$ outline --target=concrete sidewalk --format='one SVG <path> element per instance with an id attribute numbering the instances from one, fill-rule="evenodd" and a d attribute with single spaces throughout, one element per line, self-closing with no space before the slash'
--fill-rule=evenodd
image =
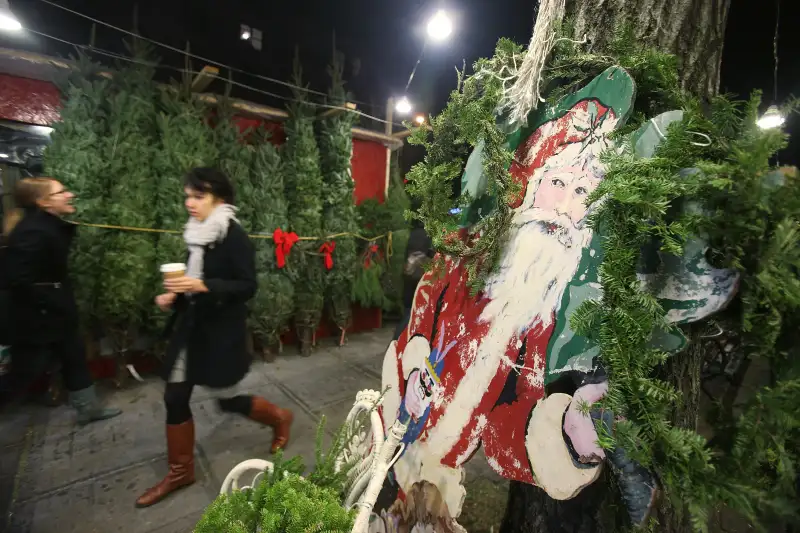
<path id="1" fill-rule="evenodd" d="M 148 510 L 134 508 L 134 501 L 141 492 L 158 481 L 167 472 L 164 430 L 163 383 L 154 377 L 124 390 L 105 390 L 106 401 L 125 410 L 121 417 L 79 428 L 74 425 L 74 415 L 68 407 L 50 408 L 28 406 L 22 411 L 4 415 L 0 425 L 0 510 L 9 509 L 0 518 L 0 532 L 17 533 L 186 533 L 192 531 L 203 510 L 215 498 L 227 473 L 238 463 L 249 458 L 268 458 L 272 431 L 246 419 L 219 412 L 214 401 L 198 389 L 191 402 L 197 430 L 196 459 L 198 483 Z M 309 466 L 313 464 L 316 430 L 321 416 L 326 415 L 328 434 L 338 428 L 352 407 L 357 391 L 367 388 L 379 389 L 383 354 L 392 335 L 393 327 L 353 336 L 347 346 L 338 348 L 327 338 L 310 358 L 302 358 L 292 353 L 278 358 L 274 364 L 256 363 L 246 379 L 247 391 L 294 410 L 293 438 L 286 453 L 303 456 Z M 484 459 L 472 461 L 469 475 L 476 484 L 474 503 L 469 496 L 462 518 L 476 527 L 468 529 L 473 533 L 482 530 L 483 508 L 489 509 L 489 522 L 496 527 L 496 514 L 505 504 L 505 485 L 492 474 Z M 470 520 L 470 508 L 476 516 Z"/>

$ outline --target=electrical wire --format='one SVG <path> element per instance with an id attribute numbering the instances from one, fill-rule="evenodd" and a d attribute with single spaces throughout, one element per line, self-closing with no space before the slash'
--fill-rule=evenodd
<path id="1" fill-rule="evenodd" d="M 327 97 L 326 93 L 318 91 L 305 87 L 301 87 L 291 83 L 273 78 L 250 72 L 186 51 L 147 37 L 142 36 L 130 31 L 119 27 L 48 0 L 39 0 L 39 1 L 83 18 L 95 23 L 99 24 L 136 38 L 141 39 L 157 46 L 221 67 L 225 68 L 233 72 L 250 76 L 269 82 L 278 84 L 301 91 L 325 97 Z M 374 105 L 364 102 L 355 100 L 353 102 L 372 107 Z"/>
<path id="2" fill-rule="evenodd" d="M 202 72 L 189 70 L 151 62 L 143 61 L 99 48 L 91 46 L 79 44 L 32 29 L 27 28 L 25 29 L 31 33 L 63 43 L 74 47 L 79 50 L 90 53 L 94 53 L 115 59 L 151 67 L 196 75 Z M 254 87 L 231 79 L 228 79 L 223 82 L 248 90 L 271 97 L 290 102 L 302 103 L 319 108 L 343 110 L 381 123 L 388 124 L 386 120 L 363 112 L 356 109 L 350 109 L 345 107 L 308 101 L 303 101 Z M 393 122 L 395 126 L 403 127 L 405 125 Z"/>
<path id="3" fill-rule="evenodd" d="M 773 43 L 774 71 L 773 89 L 774 93 L 773 97 L 774 97 L 773 103 L 777 103 L 778 99 L 778 71 L 779 61 L 778 52 L 779 34 L 780 12 L 780 0 L 776 0 L 776 22 Z"/>

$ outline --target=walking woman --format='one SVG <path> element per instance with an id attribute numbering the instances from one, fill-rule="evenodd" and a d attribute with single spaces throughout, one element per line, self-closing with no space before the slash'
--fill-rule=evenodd
<path id="1" fill-rule="evenodd" d="M 146 491 L 137 501 L 137 507 L 146 507 L 154 504 L 176 490 L 194 483 L 195 477 L 193 457 L 195 430 L 189 403 L 194 386 L 201 385 L 210 389 L 222 410 L 242 415 L 273 428 L 272 452 L 286 446 L 293 417 L 291 411 L 279 408 L 260 397 L 239 394 L 237 386 L 249 370 L 251 359 L 246 348 L 247 303 L 256 293 L 255 253 L 250 240 L 235 218 L 234 193 L 232 185 L 227 176 L 215 168 L 195 168 L 185 178 L 185 205 L 190 217 L 183 234 L 189 254 L 186 276 L 165 280 L 164 285 L 167 292 L 156 298 L 156 304 L 163 310 L 174 309 L 170 327 L 170 341 L 165 360 L 164 377 L 167 381 L 164 397 L 167 412 L 166 426 L 169 472 L 160 483 Z"/>
<path id="2" fill-rule="evenodd" d="M 10 309 L 11 375 L 11 393 L 24 391 L 45 371 L 54 359 L 59 361 L 70 403 L 77 412 L 77 420 L 80 425 L 117 416 L 121 411 L 101 407 L 97 399 L 79 331 L 78 314 L 68 270 L 69 251 L 77 226 L 61 218 L 76 211 L 71 200 L 75 197 L 57 180 L 49 178 L 26 178 L 19 181 L 14 192 L 15 208 L 4 220 L 3 283 L 8 292 Z"/>

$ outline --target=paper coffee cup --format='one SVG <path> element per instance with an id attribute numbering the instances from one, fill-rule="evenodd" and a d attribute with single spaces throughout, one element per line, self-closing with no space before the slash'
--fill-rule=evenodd
<path id="1" fill-rule="evenodd" d="M 171 263 L 167 264 L 161 265 L 160 270 L 163 275 L 164 279 L 172 279 L 179 278 L 185 276 L 186 270 L 186 265 L 182 263 Z"/>

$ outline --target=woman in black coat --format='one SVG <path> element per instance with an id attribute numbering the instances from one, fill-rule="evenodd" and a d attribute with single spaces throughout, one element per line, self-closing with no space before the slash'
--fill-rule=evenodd
<path id="1" fill-rule="evenodd" d="M 110 418 L 121 413 L 116 409 L 104 409 L 99 405 L 86 360 L 84 347 L 79 334 L 78 313 L 68 272 L 68 255 L 77 226 L 61 218 L 76 211 L 71 202 L 74 196 L 59 182 L 50 178 L 25 178 L 18 183 L 14 191 L 15 209 L 7 216 L 4 224 L 5 248 L 2 252 L 2 281 L 9 300 L 10 337 L 12 365 L 11 393 L 25 389 L 46 370 L 49 362 L 55 359 L 59 361 L 71 404 L 77 411 L 79 424 Z"/>
<path id="2" fill-rule="evenodd" d="M 163 376 L 167 382 L 164 396 L 167 412 L 167 440 L 169 472 L 160 483 L 146 491 L 137 501 L 137 507 L 148 507 L 178 489 L 195 482 L 193 455 L 195 430 L 190 407 L 190 399 L 194 386 L 210 387 L 222 410 L 243 415 L 274 429 L 273 452 L 286 446 L 293 417 L 291 411 L 280 408 L 257 396 L 239 394 L 237 386 L 249 370 L 251 359 L 246 347 L 247 302 L 254 296 L 257 287 L 254 249 L 248 237 L 236 219 L 233 188 L 227 176 L 216 169 L 196 168 L 185 177 L 186 208 L 190 216 L 183 236 L 190 252 L 185 275 L 164 281 L 166 292 L 156 298 L 156 304 L 163 310 L 174 310 L 168 329 L 170 336 Z"/>

